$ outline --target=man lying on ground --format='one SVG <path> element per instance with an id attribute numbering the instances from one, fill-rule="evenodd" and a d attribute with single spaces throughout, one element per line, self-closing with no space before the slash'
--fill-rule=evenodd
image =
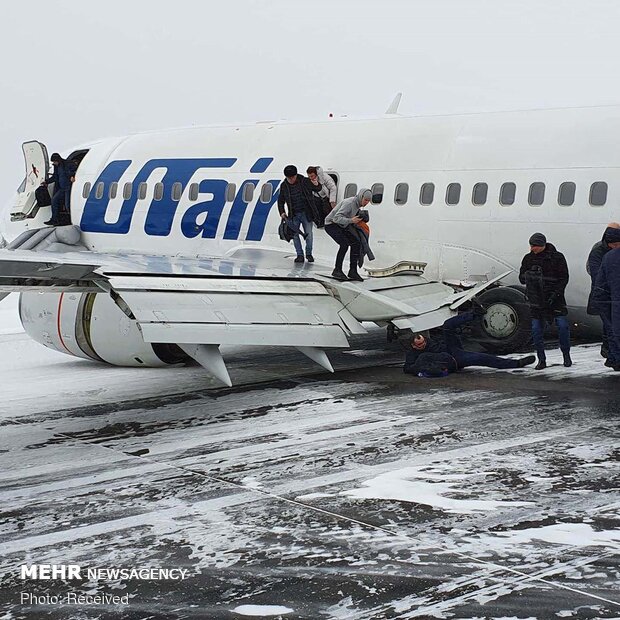
<path id="1" fill-rule="evenodd" d="M 478 366 L 502 369 L 510 369 L 521 368 L 536 361 L 535 356 L 531 355 L 518 359 L 512 359 L 501 357 L 486 353 L 471 352 L 463 349 L 461 340 L 456 330 L 461 326 L 474 320 L 476 314 L 483 314 L 485 309 L 478 305 L 475 312 L 468 312 L 450 318 L 442 325 L 443 337 L 427 337 L 421 334 L 415 334 L 411 342 L 411 348 L 407 351 L 404 367 L 404 373 L 424 377 L 441 377 L 470 366 Z"/>

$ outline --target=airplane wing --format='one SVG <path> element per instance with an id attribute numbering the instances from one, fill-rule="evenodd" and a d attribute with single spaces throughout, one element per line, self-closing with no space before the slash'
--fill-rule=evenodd
<path id="1" fill-rule="evenodd" d="M 188 258 L 138 255 L 114 255 L 83 251 L 56 252 L 18 249 L 0 250 L 0 291 L 38 290 L 43 291 L 95 291 L 108 293 L 128 316 L 136 321 L 145 342 L 177 344 L 223 382 L 230 385 L 230 379 L 218 348 L 224 344 L 295 347 L 328 370 L 332 370 L 325 349 L 348 347 L 348 335 L 365 333 L 364 322 L 369 321 L 382 325 L 393 323 L 400 329 L 424 330 L 439 326 L 452 315 L 465 295 L 444 284 L 427 280 L 418 272 L 369 278 L 362 282 L 339 282 L 328 276 L 332 268 L 319 263 L 294 265 L 289 256 L 277 250 L 240 248 L 229 256 Z M 485 283 L 466 293 L 468 299 L 486 287 Z"/>

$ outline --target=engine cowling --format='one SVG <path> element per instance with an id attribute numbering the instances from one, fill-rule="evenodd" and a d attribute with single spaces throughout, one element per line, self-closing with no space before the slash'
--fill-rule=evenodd
<path id="1" fill-rule="evenodd" d="M 186 362 L 189 358 L 177 345 L 145 343 L 136 322 L 125 315 L 107 294 L 67 292 L 61 293 L 43 293 L 28 291 L 20 294 L 19 307 L 20 320 L 27 334 L 34 340 L 47 347 L 66 354 L 120 366 L 131 366 L 158 367 Z"/>

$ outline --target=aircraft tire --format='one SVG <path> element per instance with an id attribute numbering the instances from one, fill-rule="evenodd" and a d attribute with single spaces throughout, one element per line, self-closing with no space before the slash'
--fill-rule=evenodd
<path id="1" fill-rule="evenodd" d="M 517 352 L 525 347 L 531 340 L 531 316 L 528 302 L 523 291 L 510 287 L 496 287 L 483 292 L 477 299 L 487 308 L 486 314 L 474 323 L 473 334 L 474 338 L 489 352 L 497 354 L 505 354 Z"/>

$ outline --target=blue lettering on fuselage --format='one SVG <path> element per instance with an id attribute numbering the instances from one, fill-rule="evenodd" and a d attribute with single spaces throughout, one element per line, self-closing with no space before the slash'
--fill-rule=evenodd
<path id="1" fill-rule="evenodd" d="M 113 234 L 127 234 L 130 229 L 141 186 L 157 170 L 165 170 L 162 180 L 163 192 L 159 200 L 152 199 L 149 205 L 143 231 L 150 236 L 168 236 L 171 232 L 180 197 L 195 174 L 201 169 L 232 168 L 237 158 L 190 158 L 172 159 L 160 158 L 147 161 L 130 182 L 130 195 L 124 198 L 115 222 L 105 221 L 110 199 L 110 184 L 119 182 L 131 164 L 132 160 L 118 160 L 109 163 L 96 180 L 84 206 L 80 226 L 83 231 Z M 211 196 L 208 200 L 191 204 L 181 219 L 181 233 L 188 238 L 215 238 L 227 198 L 226 193 L 229 183 L 226 179 L 209 178 L 199 181 L 198 193 Z M 246 212 L 251 201 L 246 200 L 247 185 L 252 185 L 255 190 L 259 183 L 259 179 L 247 179 L 241 183 L 233 201 L 223 234 L 224 239 L 238 239 Z M 252 212 L 246 239 L 256 241 L 262 239 L 270 211 L 278 197 L 279 180 L 270 180 L 265 182 L 272 186 L 269 199 L 265 201 L 259 196 Z M 265 172 L 274 158 L 259 158 L 250 169 L 253 174 Z M 177 183 L 176 191 L 171 191 Z"/>

